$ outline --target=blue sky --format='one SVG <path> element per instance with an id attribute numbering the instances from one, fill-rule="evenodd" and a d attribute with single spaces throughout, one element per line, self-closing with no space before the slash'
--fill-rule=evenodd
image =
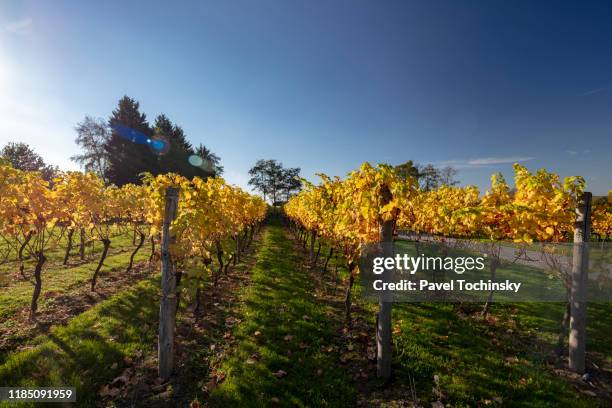
<path id="1" fill-rule="evenodd" d="M 485 190 L 491 173 L 498 170 L 511 177 L 511 162 L 521 161 L 531 169 L 543 167 L 563 175 L 584 175 L 594 194 L 604 194 L 612 185 L 612 1 L 567 2 L 555 1 L 218 1 L 170 2 L 102 1 L 2 1 L 0 5 L 0 146 L 9 141 L 27 141 L 51 163 L 75 168 L 68 158 L 78 151 L 73 126 L 87 114 L 106 118 L 124 93 L 137 99 L 151 120 L 162 111 L 183 128 L 194 143 L 202 142 L 221 156 L 228 180 L 245 187 L 248 169 L 258 158 L 276 158 L 288 166 L 300 166 L 307 178 L 320 171 L 341 176 L 365 161 L 398 164 L 409 159 L 457 167 L 462 184 L 476 184 Z"/>

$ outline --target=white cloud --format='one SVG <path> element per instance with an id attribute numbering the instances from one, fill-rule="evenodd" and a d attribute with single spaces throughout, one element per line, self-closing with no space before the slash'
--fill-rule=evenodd
<path id="1" fill-rule="evenodd" d="M 586 96 L 609 90 L 610 89 L 612 89 L 612 86 L 606 86 L 604 87 L 603 87 L 591 90 L 584 93 L 583 92 L 583 96 Z"/>
<path id="2" fill-rule="evenodd" d="M 14 34 L 25 35 L 30 33 L 32 28 L 32 24 L 33 22 L 31 18 L 25 18 L 18 20 L 5 24 L 5 30 L 9 32 Z"/>
<path id="3" fill-rule="evenodd" d="M 592 151 L 589 149 L 585 149 L 581 151 L 573 150 L 566 150 L 566 154 L 567 153 L 571 155 L 585 154 L 585 155 L 590 153 Z"/>
<path id="4" fill-rule="evenodd" d="M 512 163 L 529 161 L 535 159 L 535 157 L 523 156 L 512 156 L 508 157 L 492 157 L 472 159 L 467 162 L 468 165 L 479 166 L 493 165 L 506 164 L 510 164 Z"/>
<path id="5" fill-rule="evenodd" d="M 507 157 L 490 157 L 476 158 L 467 160 L 463 159 L 455 159 L 437 162 L 433 163 L 439 167 L 451 166 L 457 169 L 461 169 L 478 168 L 490 166 L 530 161 L 535 159 L 535 157 L 527 156 L 509 156 Z"/>

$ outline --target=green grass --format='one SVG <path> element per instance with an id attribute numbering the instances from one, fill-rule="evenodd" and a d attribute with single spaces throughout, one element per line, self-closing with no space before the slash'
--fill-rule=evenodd
<path id="1" fill-rule="evenodd" d="M 525 302 L 512 305 L 500 304 L 496 305 L 496 313 L 505 317 L 509 316 L 516 320 L 520 327 L 534 335 L 541 341 L 552 347 L 556 344 L 560 325 L 565 308 L 564 304 L 557 303 Z M 612 303 L 598 302 L 589 304 L 587 308 L 587 351 L 596 353 L 612 364 Z"/>
<path id="2" fill-rule="evenodd" d="M 226 374 L 226 380 L 213 391 L 208 404 L 215 407 L 259 407 L 268 405 L 299 407 L 328 406 L 332 407 L 353 406 L 355 395 L 351 381 L 345 371 L 335 365 L 337 356 L 333 353 L 327 353 L 321 348 L 333 342 L 335 335 L 333 324 L 325 314 L 326 308 L 315 298 L 313 285 L 307 272 L 301 269 L 302 258 L 296 252 L 284 229 L 275 224 L 268 227 L 253 271 L 252 284 L 245 294 L 245 304 L 242 311 L 242 322 L 235 331 L 237 343 L 230 356 L 223 363 L 220 370 Z M 280 369 L 288 374 L 283 375 Z"/>
<path id="3" fill-rule="evenodd" d="M 50 275 L 62 274 L 62 271 L 80 266 L 82 267 L 86 266 L 91 268 L 92 274 L 97 264 L 103 248 L 102 243 L 98 241 L 86 246 L 85 255 L 85 260 L 81 261 L 79 257 L 78 240 L 78 235 L 75 233 L 74 244 L 67 265 L 62 264 L 67 244 L 65 237 L 61 239 L 58 245 L 48 250 L 45 254 L 47 258 L 43 271 L 43 286 L 46 278 L 52 279 L 55 277 Z M 132 243 L 132 233 L 128 232 L 118 233 L 111 237 L 111 244 L 107 259 L 116 255 L 121 255 L 125 257 L 124 263 L 126 268 L 129 260 L 129 256 L 135 247 Z M 19 276 L 19 263 L 17 260 L 17 255 L 13 254 L 9 260 L 5 263 L 0 265 L 0 288 L 13 288 L 15 285 L 28 284 L 22 280 L 15 280 L 12 275 Z M 24 273 L 30 278 L 34 269 L 35 262 L 32 258 L 28 257 L 27 251 L 24 251 Z M 145 255 L 150 253 L 150 243 L 146 240 L 138 255 L 143 259 Z"/>
<path id="4" fill-rule="evenodd" d="M 62 264 L 64 253 L 60 247 L 50 252 L 42 274 L 42 291 L 38 301 L 38 315 L 43 324 L 38 326 L 30 324 L 26 321 L 34 286 L 30 281 L 15 278 L 10 275 L 18 272 L 18 263 L 14 261 L 0 266 L 0 277 L 6 277 L 7 282 L 0 286 L 0 332 L 3 336 L 0 351 L 0 364 L 4 362 L 13 345 L 29 346 L 34 337 L 49 327 L 69 318 L 71 307 L 77 313 L 89 304 L 105 299 L 109 288 L 102 295 L 90 293 L 90 280 L 98 263 L 102 245 L 98 243 L 94 254 L 88 251 L 86 259 L 82 262 L 78 256 L 78 250 L 73 251 L 73 255 L 66 266 Z M 99 288 L 114 279 L 113 275 L 124 274 L 133 248 L 131 234 L 126 233 L 113 238 L 110 251 L 99 274 Z M 148 259 L 150 247 L 143 246 L 135 258 L 135 265 Z M 136 281 L 147 275 L 146 271 L 135 275 L 133 271 L 129 276 L 128 281 Z M 33 267 L 32 261 L 27 260 L 25 273 L 30 276 Z M 117 291 L 121 282 L 110 288 L 110 293 Z"/>
<path id="5" fill-rule="evenodd" d="M 57 242 L 57 243 L 49 248 L 45 253 L 48 263 L 55 263 L 62 262 L 64 257 L 68 241 L 66 231 Z M 122 228 L 117 227 L 112 229 L 111 234 L 111 238 L 112 246 L 118 248 L 132 246 L 132 242 L 133 232 Z M 11 249 L 9 258 L 6 263 L 0 266 L 0 272 L 4 272 L 11 271 L 18 267 L 17 260 L 17 249 L 14 244 Z M 85 252 L 86 258 L 97 258 L 102 251 L 102 246 L 101 242 L 96 240 L 92 242 L 86 243 Z M 80 235 L 76 232 L 73 238 L 73 246 L 70 257 L 71 261 L 79 261 L 78 257 L 80 241 Z M 34 262 L 28 259 L 28 251 L 24 250 L 23 254 L 25 259 L 25 264 L 33 268 Z M 0 240 L 0 249 L 3 250 L 7 248 L 7 244 L 5 240 Z M 90 240 L 89 236 L 85 239 Z M 58 228 L 57 234 L 60 233 Z"/>
<path id="6" fill-rule="evenodd" d="M 518 321 L 524 330 L 534 334 L 541 341 L 547 343 L 550 347 L 554 347 L 556 343 L 559 329 L 565 308 L 565 304 L 561 302 L 512 302 L 512 295 L 495 294 L 494 300 L 503 301 L 496 305 L 496 311 L 505 315 L 509 315 L 508 310 L 517 309 L 511 318 Z M 587 349 L 600 354 L 612 361 L 612 303 L 606 302 L 593 302 L 588 305 L 587 330 Z M 500 280 L 508 279 L 515 282 L 522 282 L 525 287 L 533 293 L 530 297 L 535 298 L 545 291 L 537 292 L 541 288 L 547 288 L 548 293 L 557 293 L 559 298 L 564 296 L 565 290 L 559 278 L 552 278 L 545 270 L 508 262 L 503 262 L 497 271 L 496 278 Z M 416 254 L 414 244 L 404 241 L 399 241 L 396 246 L 401 253 Z M 461 278 L 472 280 L 483 278 L 488 279 L 489 269 L 478 274 L 467 272 Z M 456 256 L 459 252 L 453 251 Z M 480 297 L 486 297 L 486 293 Z"/>
<path id="7" fill-rule="evenodd" d="M 388 390 L 403 390 L 400 399 L 409 400 L 408 385 L 414 378 L 419 403 L 428 406 L 437 399 L 431 389 L 436 386 L 442 394 L 442 402 L 449 407 L 498 406 L 521 407 L 604 407 L 606 403 L 578 393 L 567 381 L 553 374 L 544 363 L 555 340 L 564 305 L 553 303 L 494 304 L 492 310 L 493 321 L 477 320 L 463 314 L 458 305 L 439 303 L 406 303 L 393 305 L 394 379 Z M 338 354 L 325 352 L 328 347 L 338 342 L 338 310 L 315 296 L 316 292 L 310 273 L 302 267 L 303 257 L 278 223 L 273 222 L 265 231 L 253 270 L 251 285 L 239 290 L 243 307 L 218 321 L 231 317 L 238 319 L 226 354 L 214 368 L 215 373 L 225 373 L 225 378 L 203 403 L 212 407 L 256 407 L 267 406 L 330 407 L 355 406 L 359 392 L 347 369 L 338 366 Z M 99 304 L 71 320 L 66 326 L 54 328 L 49 335 L 36 338 L 31 349 L 11 354 L 0 367 L 0 384 L 15 386 L 77 386 L 78 406 L 94 407 L 100 386 L 108 383 L 126 368 L 126 358 L 136 359 L 140 354 L 150 355 L 156 344 L 159 276 L 147 279 Z M 589 305 L 588 350 L 599 353 L 610 361 L 612 346 L 612 316 L 610 303 Z M 372 336 L 378 306 L 360 299 L 358 280 L 352 297 L 355 301 L 354 316 L 367 322 Z M 194 373 L 183 386 L 188 394 L 200 396 L 194 389 L 198 383 L 208 381 Z M 376 394 L 385 394 L 377 381 L 369 379 L 366 388 Z M 189 354 L 190 358 L 203 360 L 210 358 L 210 348 Z M 210 332 L 209 344 L 220 343 L 222 334 Z M 209 368 L 207 360 L 197 369 L 205 376 Z M 434 376 L 439 377 L 439 386 L 434 384 Z"/>
<path id="8" fill-rule="evenodd" d="M 545 366 L 544 360 L 547 355 L 547 349 L 536 336 L 521 339 L 517 327 L 508 323 L 509 319 L 493 325 L 468 319 L 463 320 L 458 317 L 455 306 L 451 304 L 421 304 L 401 304 L 394 307 L 394 321 L 398 328 L 394 338 L 395 359 L 394 366 L 398 381 L 407 383 L 411 375 L 415 379 L 420 396 L 425 402 L 434 399 L 429 391 L 433 386 L 434 375 L 439 376 L 440 390 L 444 395 L 443 402 L 458 407 L 480 406 L 501 397 L 504 406 L 531 407 L 569 406 L 576 407 L 597 406 L 589 398 L 574 391 L 568 383 L 552 374 Z M 512 334 L 506 331 L 514 326 Z"/>
<path id="9" fill-rule="evenodd" d="M 78 286 L 89 286 L 93 273 L 98 263 L 98 259 L 93 259 L 86 263 L 74 266 L 66 266 L 55 264 L 51 264 L 43 270 L 42 277 L 43 284 L 41 296 L 39 303 L 39 313 L 44 313 L 46 303 L 44 293 L 49 292 L 58 292 L 62 293 Z M 25 306 L 29 306 L 34 286 L 28 281 L 17 281 L 4 290 L 0 295 L 0 318 L 7 318 L 13 315 Z M 103 276 L 109 273 L 124 273 L 128 263 L 131 251 L 122 248 L 121 252 L 107 256 L 99 276 Z M 150 253 L 144 247 L 135 256 L 135 263 L 142 262 L 148 259 Z"/>
<path id="10" fill-rule="evenodd" d="M 0 384 L 7 386 L 57 386 L 73 386 L 77 388 L 78 405 L 84 407 L 94 406 L 100 385 L 109 382 L 119 374 L 125 366 L 124 359 L 128 357 L 133 358 L 149 348 L 156 342 L 158 305 L 159 277 L 153 277 L 140 282 L 131 289 L 118 294 L 71 320 L 67 326 L 54 329 L 48 336 L 42 336 L 36 339 L 37 346 L 29 350 L 10 355 L 4 364 L 0 366 Z M 21 406 L 35 406 L 32 404 L 24 404 Z"/>
<path id="11" fill-rule="evenodd" d="M 493 322 L 473 319 L 469 315 L 480 310 L 482 303 L 467 304 L 467 315 L 462 313 L 459 305 L 446 303 L 395 303 L 393 309 L 394 341 L 394 384 L 406 386 L 413 379 L 421 403 L 431 403 L 437 399 L 431 391 L 434 386 L 434 375 L 439 377 L 439 390 L 443 395 L 442 402 L 452 407 L 499 406 L 522 407 L 552 407 L 561 406 L 584 407 L 608 406 L 609 402 L 594 399 L 575 391 L 567 381 L 555 375 L 546 366 L 545 360 L 550 357 L 557 338 L 564 307 L 561 303 L 526 302 L 522 303 L 498 303 L 493 305 L 491 312 Z M 587 350 L 601 355 L 610 362 L 612 346 L 612 305 L 608 303 L 593 303 L 588 307 Z M 506 266 L 497 273 L 505 277 L 539 279 L 542 273 L 520 265 Z M 366 312 L 365 317 L 373 327 L 378 308 L 376 304 L 359 299 L 359 303 Z M 354 295 L 359 298 L 359 285 Z M 411 250 L 403 245 L 403 250 Z"/>
<path id="12" fill-rule="evenodd" d="M 159 305 L 159 275 L 145 279 L 71 319 L 65 327 L 56 327 L 47 335 L 41 335 L 31 341 L 31 347 L 24 351 L 9 354 L 4 364 L 0 364 L 0 384 L 14 386 L 73 386 L 77 388 L 77 407 L 92 407 L 101 399 L 98 395 L 100 387 L 118 377 L 126 368 L 139 370 L 148 367 L 156 352 Z M 190 352 L 190 360 L 176 367 L 177 373 L 168 386 L 182 389 L 180 397 L 186 405 L 193 397 L 202 395 L 200 383 L 207 375 L 212 352 L 208 345 L 222 342 L 223 330 L 219 333 L 212 331 L 202 335 L 201 349 L 194 349 L 194 345 L 180 345 L 184 350 L 188 348 Z M 184 319 L 187 315 L 187 302 L 186 297 L 179 310 L 177 325 L 185 325 Z M 150 401 L 139 401 L 141 407 L 154 403 L 158 406 L 176 406 L 171 402 L 160 400 Z M 117 406 L 131 406 L 134 402 L 131 396 L 116 398 Z M 247 267 L 239 262 L 234 268 L 241 270 Z M 19 406 L 36 406 L 25 403 Z M 125 267 L 126 262 L 122 262 L 121 268 Z M 4 405 L 0 403 L 0 407 L 16 405 Z"/>

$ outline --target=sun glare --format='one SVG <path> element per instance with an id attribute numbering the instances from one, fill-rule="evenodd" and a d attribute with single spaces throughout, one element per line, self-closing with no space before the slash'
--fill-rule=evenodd
<path id="1" fill-rule="evenodd" d="M 8 58 L 0 48 L 0 100 L 6 97 L 7 92 L 10 85 L 11 77 L 11 71 L 12 73 L 11 65 Z"/>

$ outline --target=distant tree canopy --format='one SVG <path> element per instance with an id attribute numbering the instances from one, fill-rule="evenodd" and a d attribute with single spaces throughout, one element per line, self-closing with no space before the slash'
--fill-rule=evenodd
<path id="1" fill-rule="evenodd" d="M 104 119 L 87 116 L 75 128 L 77 135 L 75 142 L 83 149 L 83 153 L 78 155 L 72 156 L 71 159 L 79 164 L 85 171 L 95 173 L 105 180 L 108 165 L 105 147 L 110 138 L 110 131 L 107 123 Z"/>
<path id="2" fill-rule="evenodd" d="M 421 165 L 410 160 L 405 163 L 395 166 L 396 171 L 400 177 L 406 179 L 412 177 L 416 179 L 421 189 L 425 191 L 429 191 L 434 190 L 444 185 L 454 186 L 460 183 L 455 178 L 457 171 L 456 169 L 450 166 L 439 169 L 431 164 Z"/>
<path id="3" fill-rule="evenodd" d="M 224 169 L 220 162 L 220 157 L 215 154 L 202 144 L 200 144 L 195 150 L 195 156 L 203 161 L 203 165 L 207 171 L 213 172 L 216 175 L 220 175 L 223 173 Z"/>
<path id="4" fill-rule="evenodd" d="M 42 157 L 37 153 L 27 144 L 19 142 L 20 143 L 8 142 L 0 151 L 0 164 L 5 163 L 16 169 L 27 171 L 40 171 L 44 179 L 48 181 L 52 180 L 59 170 L 57 166 L 53 166 L 45 163 Z"/>
<path id="5" fill-rule="evenodd" d="M 282 164 L 276 160 L 267 160 L 259 159 L 256 163 L 249 171 L 250 179 L 248 184 L 263 195 L 265 199 L 269 198 L 273 204 L 279 202 L 288 200 L 291 195 L 302 187 L 302 183 L 299 178 L 300 168 L 284 168 Z"/>
<path id="6" fill-rule="evenodd" d="M 163 113 L 156 117 L 153 127 L 150 125 L 145 114 L 141 112 L 139 102 L 125 95 L 118 103 L 107 123 L 100 119 L 85 118 L 76 128 L 77 134 L 76 143 L 83 149 L 83 153 L 72 157 L 74 161 L 80 164 L 85 170 L 95 172 L 107 182 L 120 186 L 129 183 L 140 183 L 140 173 L 149 172 L 155 175 L 163 173 L 174 172 L 189 178 L 196 176 L 204 178 L 220 174 L 223 169 L 220 163 L 220 158 L 202 145 L 196 150 L 188 140 L 182 128 L 174 123 Z M 203 158 L 198 152 L 207 154 Z"/>

